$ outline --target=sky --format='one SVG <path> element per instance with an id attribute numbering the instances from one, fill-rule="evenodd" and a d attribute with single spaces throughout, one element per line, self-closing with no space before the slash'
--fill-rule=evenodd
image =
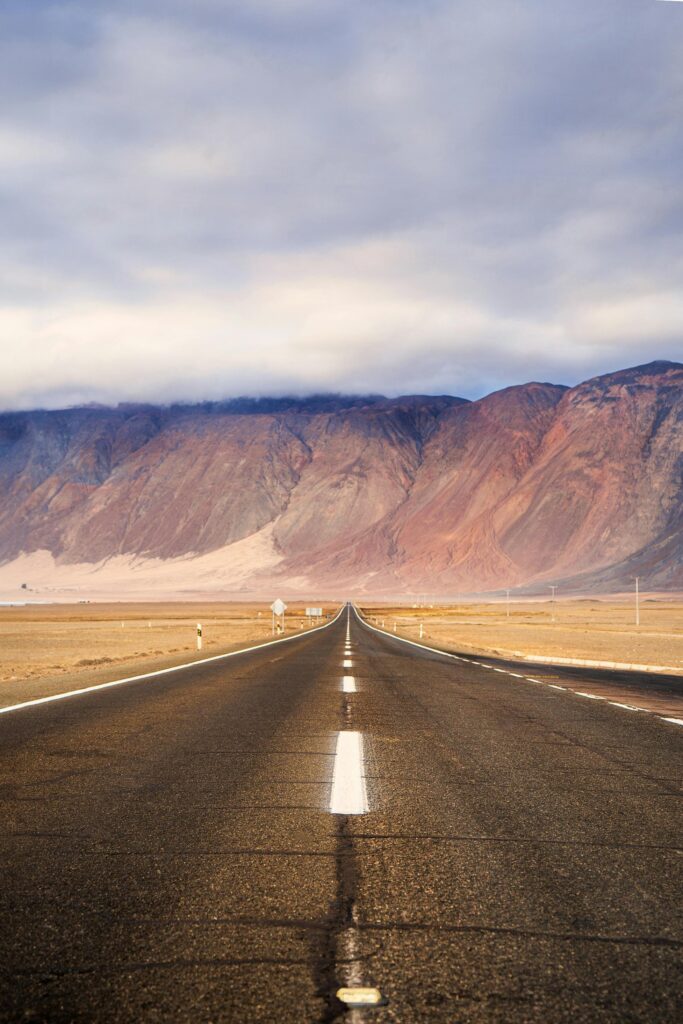
<path id="1" fill-rule="evenodd" d="M 102 0 L 2 0 L 0 24 L 0 409 L 64 406 L 88 402 L 196 400 L 316 392 L 455 394 L 472 399 L 509 384 L 541 379 L 566 384 L 654 359 L 683 360 L 683 3 L 646 0 Z"/>

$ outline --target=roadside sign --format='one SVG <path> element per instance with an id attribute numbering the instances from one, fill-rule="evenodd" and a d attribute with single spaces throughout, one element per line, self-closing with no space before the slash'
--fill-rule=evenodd
<path id="1" fill-rule="evenodd" d="M 310 607 L 306 609 L 306 615 L 309 617 L 322 617 L 323 611 L 321 607 Z"/>
<path id="2" fill-rule="evenodd" d="M 281 599 L 277 598 L 271 605 L 271 610 L 273 614 L 278 616 L 284 614 L 287 607 L 285 603 Z"/>

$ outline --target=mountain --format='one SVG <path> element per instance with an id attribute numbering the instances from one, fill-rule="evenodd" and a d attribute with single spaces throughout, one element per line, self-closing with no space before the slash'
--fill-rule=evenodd
<path id="1" fill-rule="evenodd" d="M 538 589 L 549 581 L 577 591 L 616 590 L 629 586 L 636 574 L 650 590 L 683 588 L 683 364 L 655 362 L 592 379 L 572 389 L 540 382 L 511 387 L 473 402 L 447 396 L 402 398 L 321 396 L 305 399 L 240 400 L 199 405 L 94 407 L 0 414 L 0 592 L 4 595 L 25 578 L 35 591 L 90 592 L 93 588 L 157 592 L 342 592 L 377 594 L 485 592 L 507 587 Z"/>

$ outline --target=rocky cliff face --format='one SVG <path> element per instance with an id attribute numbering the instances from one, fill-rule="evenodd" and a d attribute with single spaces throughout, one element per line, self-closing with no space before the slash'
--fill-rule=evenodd
<path id="1" fill-rule="evenodd" d="M 98 563 L 121 554 L 166 560 L 188 555 L 187 572 L 192 575 L 192 558 L 227 547 L 266 530 L 276 558 L 254 566 L 246 590 L 280 582 L 293 588 L 348 588 L 370 592 L 471 592 L 557 581 L 586 589 L 618 589 L 639 573 L 648 587 L 683 587 L 683 365 L 654 363 L 597 378 L 571 389 L 536 383 L 510 388 L 473 403 L 454 398 L 321 398 L 165 407 L 88 408 L 0 415 L 0 558 L 7 564 L 21 553 L 48 549 L 61 564 Z"/>

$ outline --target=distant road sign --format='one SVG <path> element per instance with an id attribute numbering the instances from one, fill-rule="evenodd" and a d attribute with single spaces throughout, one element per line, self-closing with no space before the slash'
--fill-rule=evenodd
<path id="1" fill-rule="evenodd" d="M 306 615 L 310 617 L 322 617 L 323 612 L 322 608 L 318 607 L 311 607 L 306 609 Z"/>
<path id="2" fill-rule="evenodd" d="M 274 614 L 278 616 L 284 614 L 287 607 L 285 603 L 279 598 L 275 600 L 271 606 L 271 609 Z"/>

